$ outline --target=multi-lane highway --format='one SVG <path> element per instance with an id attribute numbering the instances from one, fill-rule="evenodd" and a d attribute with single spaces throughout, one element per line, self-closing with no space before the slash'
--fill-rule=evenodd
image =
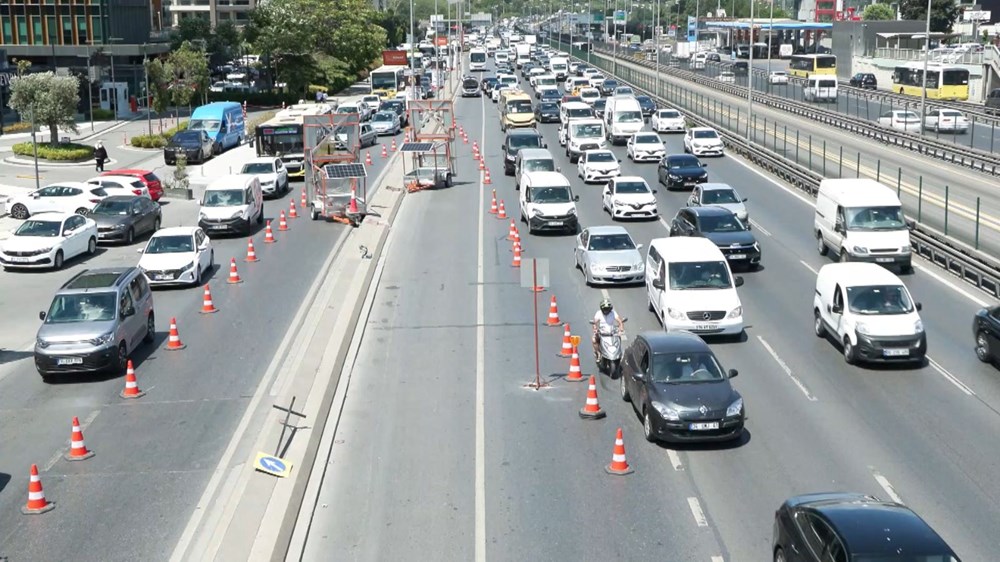
<path id="1" fill-rule="evenodd" d="M 744 396 L 749 416 L 742 441 L 726 446 L 660 446 L 643 442 L 639 419 L 618 397 L 618 383 L 601 375 L 598 396 L 608 418 L 596 422 L 579 419 L 587 386 L 562 380 L 569 363 L 558 356 L 562 330 L 540 327 L 541 375 L 552 387 L 537 392 L 524 386 L 535 378 L 532 294 L 520 286 L 520 272 L 511 267 L 511 245 L 505 238 L 510 224 L 487 214 L 492 188 L 518 218 L 513 179 L 503 176 L 498 111 L 487 98 L 457 101 L 458 121 L 483 149 L 493 185 L 483 186 L 468 145 L 459 145 L 458 186 L 407 196 L 391 241 L 331 451 L 303 559 L 383 560 L 401 557 L 448 560 L 577 559 L 770 560 L 772 513 L 786 497 L 807 492 L 837 490 L 861 491 L 907 503 L 935 527 L 966 561 L 993 559 L 1000 492 L 991 470 L 1000 460 L 988 439 L 1000 429 L 1000 382 L 995 368 L 978 363 L 971 349 L 970 317 L 986 300 L 923 262 L 903 280 L 923 307 L 931 360 L 921 368 L 848 367 L 835 345 L 812 335 L 811 305 L 816 273 L 828 260 L 816 254 L 810 232 L 813 209 L 809 199 L 733 157 L 709 160 L 710 181 L 729 183 L 745 195 L 763 251 L 763 270 L 746 274 L 741 294 L 748 326 L 744 342 L 710 344 L 726 368 L 740 369 L 734 384 Z M 557 296 L 560 317 L 586 340 L 589 320 L 605 293 L 629 319 L 629 333 L 662 329 L 648 311 L 644 287 L 589 289 L 573 266 L 573 236 L 529 236 L 521 228 L 526 258 L 548 259 L 552 284 L 539 300 L 539 318 L 545 319 L 548 297 Z M 600 185 L 582 185 L 557 143 L 556 125 L 540 125 L 550 148 L 580 197 L 579 214 L 583 227 L 612 223 L 600 204 Z M 606 474 L 617 427 L 623 428 L 631 476 L 619 477 Z M 661 221 L 625 224 L 636 241 L 645 244 L 668 233 Z M 668 221 L 687 198 L 685 192 L 657 193 L 663 220 Z M 618 146 L 625 174 L 638 174 L 655 185 L 655 164 L 631 164 Z M 682 152 L 679 136 L 665 138 L 669 152 Z M 583 371 L 596 372 L 584 343 Z"/>

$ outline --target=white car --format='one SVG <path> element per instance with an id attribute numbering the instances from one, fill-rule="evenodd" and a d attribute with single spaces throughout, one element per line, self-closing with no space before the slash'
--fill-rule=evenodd
<path id="1" fill-rule="evenodd" d="M 581 153 L 577 166 L 578 170 L 578 176 L 586 183 L 596 183 L 605 182 L 621 174 L 621 170 L 620 161 L 612 151 L 600 149 L 598 150 L 588 150 Z"/>
<path id="2" fill-rule="evenodd" d="M 372 118 L 371 123 L 372 127 L 376 134 L 380 136 L 385 135 L 397 135 L 400 131 L 400 122 L 398 114 L 394 111 L 378 111 Z"/>
<path id="3" fill-rule="evenodd" d="M 364 107 L 365 111 L 364 118 L 369 118 L 379 111 L 381 104 L 381 100 L 379 96 L 374 94 L 370 94 L 362 96 L 360 103 Z"/>
<path id="4" fill-rule="evenodd" d="M 715 129 L 708 127 L 694 127 L 687 130 L 684 137 L 684 149 L 686 153 L 691 153 L 697 156 L 724 156 L 724 145 L 722 140 L 718 133 Z"/>
<path id="5" fill-rule="evenodd" d="M 86 181 L 86 183 L 102 187 L 108 196 L 119 195 L 135 195 L 139 196 L 150 197 L 149 191 L 145 184 L 137 178 L 133 176 L 99 176 Z"/>
<path id="6" fill-rule="evenodd" d="M 627 142 L 627 156 L 634 162 L 640 162 L 647 161 L 659 162 L 666 154 L 666 149 L 662 141 L 656 133 L 643 132 L 639 132 L 632 135 Z"/>
<path id="7" fill-rule="evenodd" d="M 885 127 L 908 132 L 919 133 L 921 129 L 921 120 L 915 112 L 904 110 L 887 110 L 881 114 L 878 120 L 878 124 Z"/>
<path id="8" fill-rule="evenodd" d="M 602 97 L 599 90 L 593 87 L 584 87 L 586 88 L 581 88 L 578 95 L 579 95 L 583 102 L 593 106 L 594 102 Z"/>
<path id="9" fill-rule="evenodd" d="M 747 209 L 745 204 L 747 199 L 740 196 L 736 190 L 727 184 L 719 183 L 704 183 L 694 186 L 687 202 L 687 207 L 714 206 L 722 207 L 734 213 L 741 222 L 745 223 L 749 226 Z"/>
<path id="10" fill-rule="evenodd" d="M 725 83 L 735 83 L 735 74 L 731 71 L 722 71 L 719 76 L 719 81 Z"/>
<path id="11" fill-rule="evenodd" d="M 777 70 L 779 71 L 771 71 L 768 78 L 769 83 L 773 85 L 787 85 L 789 82 L 789 77 L 786 71 Z"/>
<path id="12" fill-rule="evenodd" d="M 281 159 L 276 157 L 261 157 L 247 161 L 239 173 L 256 175 L 259 179 L 263 196 L 274 196 L 286 193 L 290 190 L 288 171 Z"/>
<path id="13" fill-rule="evenodd" d="M 963 113 L 957 110 L 933 108 L 927 112 L 924 122 L 924 127 L 938 132 L 951 132 L 961 134 L 967 133 L 969 128 L 969 122 Z"/>
<path id="14" fill-rule="evenodd" d="M 180 226 L 161 229 L 152 235 L 145 248 L 140 250 L 141 255 L 138 266 L 151 285 L 180 285 L 199 286 L 205 273 L 211 273 L 214 265 L 214 252 L 210 239 L 200 227 Z"/>
<path id="15" fill-rule="evenodd" d="M 686 125 L 685 119 L 681 112 L 675 109 L 660 109 L 655 112 L 651 118 L 651 126 L 653 130 L 658 133 L 671 132 L 684 132 Z"/>
<path id="16" fill-rule="evenodd" d="M 98 235 L 97 223 L 93 220 L 75 213 L 40 213 L 22 223 L 0 247 L 0 262 L 5 269 L 20 268 L 42 268 L 61 269 L 65 261 L 83 254 L 92 255 L 96 252 Z"/>
<path id="17" fill-rule="evenodd" d="M 659 216 L 655 194 L 656 190 L 651 189 L 644 179 L 638 176 L 621 176 L 611 179 L 603 190 L 602 205 L 604 210 L 610 214 L 613 220 L 621 219 L 644 218 L 652 219 Z"/>
<path id="18" fill-rule="evenodd" d="M 589 78 L 593 76 L 600 75 L 600 71 L 596 68 L 592 67 L 588 67 L 582 73 L 584 77 L 588 77 Z"/>
<path id="19" fill-rule="evenodd" d="M 590 87 L 596 88 L 600 90 L 607 78 L 598 74 L 593 74 L 588 76 L 588 80 Z"/>
<path id="20" fill-rule="evenodd" d="M 12 218 L 23 220 L 36 213 L 47 212 L 53 212 L 87 214 L 104 198 L 108 195 L 102 187 L 87 183 L 73 182 L 64 182 L 47 186 L 29 193 L 8 198 L 6 205 Z"/>
<path id="21" fill-rule="evenodd" d="M 491 98 L 493 102 L 498 102 L 503 91 L 512 90 L 516 89 L 515 87 L 506 85 L 498 85 L 491 90 Z"/>

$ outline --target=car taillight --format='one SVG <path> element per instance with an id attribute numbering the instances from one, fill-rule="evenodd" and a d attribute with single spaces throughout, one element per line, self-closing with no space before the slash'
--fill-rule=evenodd
<path id="1" fill-rule="evenodd" d="M 142 190 L 140 189 L 134 189 L 133 191 L 134 195 L 141 196 L 142 194 Z"/>
<path id="2" fill-rule="evenodd" d="M 98 202 L 99 204 L 101 200 L 99 199 L 90 199 L 89 202 L 97 204 Z"/>

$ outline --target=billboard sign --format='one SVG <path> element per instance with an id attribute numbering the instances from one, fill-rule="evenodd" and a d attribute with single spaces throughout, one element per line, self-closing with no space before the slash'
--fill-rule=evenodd
<path id="1" fill-rule="evenodd" d="M 616 10 L 614 13 L 614 20 L 615 24 L 622 24 L 626 23 L 626 14 L 625 10 Z"/>
<path id="2" fill-rule="evenodd" d="M 390 66 L 408 66 L 409 64 L 406 51 L 398 50 L 384 50 L 382 54 L 383 61 L 383 65 Z"/>
<path id="3" fill-rule="evenodd" d="M 987 10 L 965 10 L 962 17 L 963 21 L 969 22 L 974 21 L 982 22 L 983 21 L 990 21 L 991 17 L 991 11 Z"/>
<path id="4" fill-rule="evenodd" d="M 697 42 L 697 18 L 693 16 L 688 16 L 687 21 L 687 42 Z"/>

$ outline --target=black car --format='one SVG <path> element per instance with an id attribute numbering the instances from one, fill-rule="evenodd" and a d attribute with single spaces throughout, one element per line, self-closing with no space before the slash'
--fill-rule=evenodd
<path id="1" fill-rule="evenodd" d="M 686 331 L 665 332 L 658 331 L 640 333 L 625 351 L 622 362 L 619 393 L 624 401 L 631 402 L 636 412 L 642 417 L 644 434 L 648 441 L 687 442 L 705 442 L 739 440 L 742 436 L 746 413 L 742 397 L 732 386 L 730 380 L 739 373 L 734 369 L 725 372 L 708 345 L 701 337 Z"/>
<path id="2" fill-rule="evenodd" d="M 492 90 L 498 83 L 497 77 L 493 76 L 484 77 L 481 81 L 482 91 L 487 94 L 491 94 Z"/>
<path id="3" fill-rule="evenodd" d="M 126 195 L 117 195 L 105 198 L 98 203 L 88 216 L 97 223 L 99 242 L 123 242 L 130 244 L 134 242 L 137 235 L 156 232 L 159 228 L 162 220 L 162 212 L 160 206 L 149 198 L 144 196 Z"/>
<path id="4" fill-rule="evenodd" d="M 671 222 L 670 236 L 698 236 L 707 238 L 717 245 L 732 266 L 738 265 L 755 270 L 760 266 L 761 252 L 759 244 L 747 225 L 740 221 L 733 212 L 722 207 L 711 206 L 681 208 Z"/>
<path id="5" fill-rule="evenodd" d="M 873 73 L 857 73 L 851 77 L 849 81 L 850 86 L 865 89 L 870 89 L 874 90 L 877 89 L 877 79 Z"/>
<path id="6" fill-rule="evenodd" d="M 405 102 L 397 99 L 382 101 L 379 107 L 379 111 L 385 111 L 392 110 L 399 116 L 401 128 L 409 125 L 409 116 L 406 110 Z"/>
<path id="7" fill-rule="evenodd" d="M 893 560 L 958 562 L 959 558 L 949 546 L 927 523 L 908 507 L 897 503 L 883 501 L 876 497 L 857 493 L 832 492 L 802 495 L 788 499 L 776 510 L 773 528 L 773 559 L 777 562 L 814 562 L 860 560 L 885 561 Z"/>
<path id="8" fill-rule="evenodd" d="M 651 97 L 644 95 L 640 95 L 635 98 L 638 102 L 644 119 L 649 119 L 655 112 L 657 108 L 655 102 Z"/>
<path id="9" fill-rule="evenodd" d="M 537 66 L 533 63 L 523 63 L 521 69 L 521 73 L 523 78 L 527 78 L 531 69 L 535 68 Z"/>
<path id="10" fill-rule="evenodd" d="M 580 63 L 576 68 L 576 72 L 575 73 L 577 77 L 583 77 L 584 75 L 584 71 L 591 67 L 589 65 L 584 63 Z"/>
<path id="11" fill-rule="evenodd" d="M 164 160 L 166 165 L 175 165 L 178 156 L 183 156 L 187 163 L 204 163 L 212 156 L 215 144 L 206 131 L 202 130 L 184 130 L 174 134 L 164 148 Z"/>
<path id="12" fill-rule="evenodd" d="M 720 54 L 715 52 L 710 52 L 712 53 L 707 53 L 706 58 L 706 62 L 721 62 L 721 58 Z"/>
<path id="13" fill-rule="evenodd" d="M 536 104 L 534 112 L 535 114 L 536 121 L 540 123 L 556 123 L 560 122 L 559 107 L 555 102 L 549 101 L 543 101 Z"/>
<path id="14" fill-rule="evenodd" d="M 660 184 L 666 186 L 668 190 L 677 187 L 681 188 L 707 182 L 708 174 L 705 168 L 707 164 L 702 163 L 698 158 L 691 155 L 680 154 L 678 155 L 669 155 L 662 159 L 658 165 L 658 180 Z"/>
<path id="15" fill-rule="evenodd" d="M 598 118 L 603 119 L 607 102 L 607 98 L 601 98 L 596 100 L 595 100 L 592 106 L 594 110 L 595 114 Z"/>
<path id="16" fill-rule="evenodd" d="M 993 306 L 980 309 L 974 316 L 973 327 L 973 332 L 975 339 L 975 348 L 977 356 L 981 361 L 996 364 L 1000 356 L 1000 306 Z"/>
<path id="17" fill-rule="evenodd" d="M 739 76 L 744 76 L 749 74 L 749 63 L 745 61 L 737 61 L 731 66 L 734 75 Z"/>
<path id="18" fill-rule="evenodd" d="M 552 102 L 557 104 L 557 107 L 561 102 L 561 98 L 562 96 L 557 89 L 548 89 L 543 91 L 540 97 L 540 101 L 545 102 Z"/>
<path id="19" fill-rule="evenodd" d="M 482 95 L 479 80 L 473 77 L 465 77 L 462 82 L 462 97 L 478 97 Z"/>
<path id="20" fill-rule="evenodd" d="M 505 175 L 512 176 L 515 170 L 515 161 L 517 153 L 523 148 L 547 148 L 547 144 L 543 140 L 542 136 L 537 130 L 525 128 L 526 129 L 517 129 L 509 131 L 503 143 L 504 163 L 504 169 Z"/>
<path id="21" fill-rule="evenodd" d="M 619 82 L 617 80 L 608 78 L 601 85 L 599 89 L 603 96 L 608 96 L 612 94 L 616 88 L 620 86 Z"/>

